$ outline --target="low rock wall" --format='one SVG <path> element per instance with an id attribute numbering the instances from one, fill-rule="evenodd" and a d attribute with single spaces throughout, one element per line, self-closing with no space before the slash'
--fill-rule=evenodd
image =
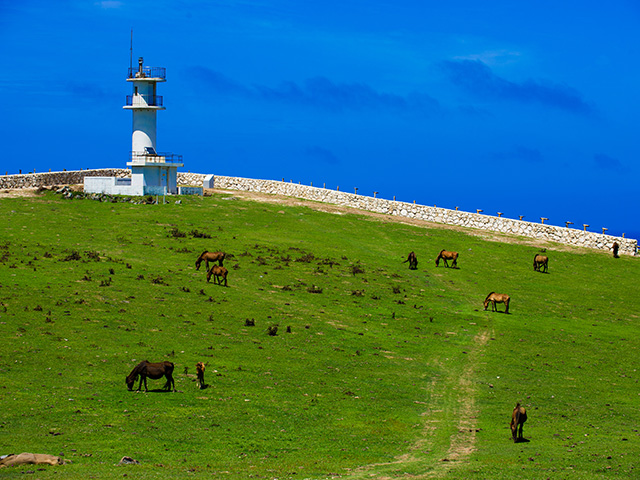
<path id="1" fill-rule="evenodd" d="M 215 188 L 233 190 L 248 191 L 288 196 L 327 203 L 390 215 L 418 219 L 430 222 L 478 229 L 560 243 L 593 249 L 611 251 L 614 242 L 619 243 L 619 254 L 635 255 L 637 251 L 637 240 L 556 226 L 460 211 L 376 198 L 328 189 L 270 180 L 251 179 L 238 177 L 215 176 Z M 41 186 L 82 184 L 85 176 L 112 176 L 122 178 L 130 176 L 131 171 L 127 169 L 101 169 L 0 176 L 0 189 L 27 188 L 36 188 Z M 177 185 L 201 186 L 206 174 L 178 172 Z"/>
<path id="2" fill-rule="evenodd" d="M 85 176 L 119 177 L 120 178 L 130 176 L 131 171 L 127 169 L 97 169 L 93 170 L 87 170 L 35 173 L 0 176 L 0 189 L 33 188 L 44 186 L 83 184 Z"/>
<path id="3" fill-rule="evenodd" d="M 250 191 L 288 196 L 333 204 L 390 215 L 418 219 L 430 222 L 478 229 L 566 244 L 593 249 L 611 251 L 614 242 L 619 243 L 619 254 L 635 255 L 637 250 L 637 240 L 556 226 L 460 211 L 376 198 L 328 189 L 270 180 L 259 180 L 234 177 L 215 176 L 215 188 Z M 201 181 L 197 174 L 191 174 L 194 182 Z"/>

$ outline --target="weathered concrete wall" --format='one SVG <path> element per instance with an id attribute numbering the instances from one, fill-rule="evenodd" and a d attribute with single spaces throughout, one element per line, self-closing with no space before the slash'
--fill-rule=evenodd
<path id="1" fill-rule="evenodd" d="M 287 196 L 328 203 L 389 215 L 419 219 L 430 222 L 466 227 L 532 238 L 600 250 L 611 251 L 614 241 L 620 245 L 619 254 L 635 255 L 637 250 L 637 240 L 567 228 L 486 215 L 381 199 L 321 188 L 270 180 L 249 179 L 237 177 L 215 176 L 215 188 L 266 193 Z M 130 176 L 131 171 L 126 169 L 91 170 L 0 176 L 0 189 L 21 188 L 36 188 L 40 186 L 82 184 L 84 176 L 114 176 L 122 178 Z M 177 180 L 178 185 L 202 186 L 206 175 L 178 171 Z"/>

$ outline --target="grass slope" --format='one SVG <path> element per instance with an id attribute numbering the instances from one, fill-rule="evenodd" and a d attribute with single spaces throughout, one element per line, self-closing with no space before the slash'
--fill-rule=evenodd
<path id="1" fill-rule="evenodd" d="M 491 241 L 449 229 L 405 225 L 352 214 L 334 215 L 307 208 L 239 200 L 228 194 L 182 199 L 182 204 L 138 205 L 67 199 L 47 193 L 35 198 L 0 199 L 0 454 L 27 452 L 60 454 L 74 463 L 38 471 L 38 478 L 109 478 L 126 474 L 141 478 L 521 478 L 629 478 L 637 475 L 635 468 L 640 451 L 636 324 L 640 310 L 639 263 L 636 259 L 580 250 L 550 249 L 549 275 L 532 271 L 533 246 Z M 150 393 L 128 392 L 123 379 L 139 361 L 174 361 L 178 393 L 160 393 L 161 381 L 149 381 Z M 205 270 L 195 271 L 194 260 L 204 250 L 228 251 L 229 288 L 207 283 Z M 524 443 L 512 444 L 508 424 L 511 410 L 518 400 L 529 409 Z M 511 315 L 483 312 L 482 301 L 489 291 L 511 294 Z M 436 268 L 433 261 L 441 248 L 460 251 L 459 269 Z M 195 389 L 195 362 L 207 362 L 206 390 Z M 37 467 L 0 469 L 0 478 L 17 478 Z M 411 249 L 418 254 L 418 271 L 401 263 Z M 135 466 L 115 466 L 124 454 L 142 462 Z M 268 326 L 278 325 L 277 336 L 266 335 Z"/>

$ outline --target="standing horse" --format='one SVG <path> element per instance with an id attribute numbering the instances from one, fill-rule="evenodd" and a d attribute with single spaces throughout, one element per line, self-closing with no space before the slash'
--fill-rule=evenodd
<path id="1" fill-rule="evenodd" d="M 220 266 L 223 266 L 223 262 L 226 256 L 225 252 L 212 252 L 204 251 L 198 258 L 195 263 L 196 267 L 196 270 L 199 270 L 201 263 L 205 260 L 207 272 L 209 269 L 209 262 L 213 262 L 218 261 Z"/>
<path id="2" fill-rule="evenodd" d="M 228 270 L 224 267 L 217 265 L 213 265 L 207 274 L 207 282 L 209 282 L 212 275 L 214 276 L 214 282 L 221 286 L 221 277 L 224 281 L 224 286 L 227 286 L 227 278 Z"/>
<path id="3" fill-rule="evenodd" d="M 543 273 L 547 273 L 548 267 L 548 260 L 549 260 L 547 256 L 539 254 L 536 254 L 534 258 L 533 265 L 534 271 L 543 272 Z"/>
<path id="4" fill-rule="evenodd" d="M 486 311 L 490 302 L 492 306 L 492 311 L 498 311 L 495 303 L 505 303 L 505 313 L 509 314 L 509 307 L 510 299 L 509 295 L 505 294 L 498 294 L 494 292 L 491 292 L 484 301 L 484 310 Z"/>
<path id="5" fill-rule="evenodd" d="M 174 381 L 172 375 L 174 368 L 174 364 L 167 361 L 156 363 L 151 363 L 145 360 L 139 363 L 126 378 L 126 383 L 129 391 L 133 390 L 134 383 L 140 375 L 140 381 L 138 391 L 140 391 L 144 380 L 145 392 L 148 391 L 147 386 L 147 377 L 154 379 L 159 379 L 164 376 L 167 380 L 166 384 L 163 386 L 163 390 L 171 390 L 172 385 L 174 393 L 176 390 Z"/>
<path id="6" fill-rule="evenodd" d="M 203 362 L 198 362 L 196 365 L 197 378 L 198 388 L 203 389 L 205 388 L 204 374 L 205 370 L 205 366 Z"/>
<path id="7" fill-rule="evenodd" d="M 458 252 L 449 251 L 441 250 L 438 256 L 435 261 L 436 267 L 437 267 L 441 258 L 444 262 L 445 267 L 449 267 L 447 260 L 453 260 L 452 264 L 452 268 L 457 268 L 457 264 Z"/>
<path id="8" fill-rule="evenodd" d="M 412 269 L 417 269 L 417 265 L 418 263 L 416 254 L 412 251 L 408 256 L 406 260 L 401 263 L 404 263 L 409 262 L 409 268 Z"/>
<path id="9" fill-rule="evenodd" d="M 512 418 L 510 424 L 510 429 L 511 427 L 513 441 L 517 443 L 519 441 L 523 439 L 523 424 L 527 421 L 527 416 L 526 409 L 519 404 L 521 403 L 517 403 L 512 413 Z"/>

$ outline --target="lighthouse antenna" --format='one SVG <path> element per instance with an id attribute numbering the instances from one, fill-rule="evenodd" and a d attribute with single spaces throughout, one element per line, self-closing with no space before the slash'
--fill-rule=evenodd
<path id="1" fill-rule="evenodd" d="M 130 44 L 130 63 L 129 74 L 131 77 L 132 73 L 132 56 L 133 46 L 132 48 L 133 42 L 133 29 L 131 29 Z"/>

